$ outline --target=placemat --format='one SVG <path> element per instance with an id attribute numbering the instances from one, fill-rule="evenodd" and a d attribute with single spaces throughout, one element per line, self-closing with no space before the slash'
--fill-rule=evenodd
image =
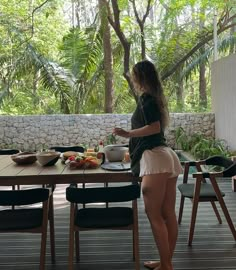
<path id="1" fill-rule="evenodd" d="M 102 164 L 101 167 L 102 168 L 106 170 L 115 171 L 123 171 L 130 170 L 130 163 L 116 162 L 106 162 Z"/>

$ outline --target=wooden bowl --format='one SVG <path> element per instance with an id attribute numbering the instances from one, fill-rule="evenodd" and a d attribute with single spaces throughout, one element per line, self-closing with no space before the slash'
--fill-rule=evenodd
<path id="1" fill-rule="evenodd" d="M 36 162 L 37 158 L 36 157 L 36 153 L 34 152 L 20 152 L 20 153 L 12 155 L 11 154 L 11 159 L 16 163 L 19 165 L 34 164 L 32 163 Z"/>

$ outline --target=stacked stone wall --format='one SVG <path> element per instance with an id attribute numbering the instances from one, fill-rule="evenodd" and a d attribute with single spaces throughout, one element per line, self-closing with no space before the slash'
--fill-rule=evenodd
<path id="1" fill-rule="evenodd" d="M 47 148 L 58 145 L 76 145 L 83 144 L 91 147 L 95 145 L 101 140 L 106 141 L 107 136 L 112 133 L 112 129 L 115 127 L 120 127 L 126 129 L 130 129 L 130 122 L 131 114 L 109 114 L 91 115 L 86 114 L 82 115 L 42 115 L 20 116 L 0 116 L 0 148 L 16 148 L 23 151 L 30 150 L 38 150 Z M 176 147 L 175 140 L 175 131 L 178 127 L 182 127 L 186 132 L 189 135 L 196 133 L 201 133 L 214 138 L 215 134 L 215 118 L 213 113 L 170 113 L 170 123 L 165 133 L 168 144 L 172 147 Z M 117 137 L 117 143 L 126 143 L 129 141 L 123 138 Z"/>

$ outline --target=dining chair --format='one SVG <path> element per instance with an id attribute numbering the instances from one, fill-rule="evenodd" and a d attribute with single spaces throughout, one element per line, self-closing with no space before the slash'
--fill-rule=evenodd
<path id="1" fill-rule="evenodd" d="M 0 149 L 0 155 L 11 155 L 18 154 L 20 151 L 17 149 Z M 17 185 L 17 189 L 20 189 L 20 185 Z M 15 185 L 14 186 L 13 184 L 12 189 L 15 190 Z M 14 206 L 13 207 L 14 209 Z"/>
<path id="2" fill-rule="evenodd" d="M 83 146 L 75 145 L 77 146 L 53 146 L 49 148 L 52 150 L 53 150 L 63 153 L 68 151 L 72 151 L 84 153 L 85 150 Z"/>
<path id="3" fill-rule="evenodd" d="M 190 227 L 188 241 L 188 245 L 191 246 L 192 244 L 193 238 L 198 207 L 199 202 L 210 202 L 214 212 L 220 224 L 223 223 L 215 203 L 218 202 L 222 210 L 235 240 L 236 240 L 236 233 L 235 228 L 224 200 L 225 194 L 220 188 L 218 184 L 218 179 L 224 180 L 225 178 L 229 178 L 236 175 L 236 164 L 232 160 L 222 156 L 213 156 L 206 159 L 197 161 L 186 161 L 181 163 L 184 164 L 183 183 L 178 186 L 181 196 L 179 212 L 178 220 L 178 224 L 181 224 L 184 206 L 185 198 L 189 198 L 192 202 L 192 207 Z M 195 167 L 197 171 L 192 174 L 192 179 L 189 175 L 190 167 Z M 214 168 L 218 168 L 218 170 L 214 172 Z"/>
<path id="4" fill-rule="evenodd" d="M 50 233 L 51 255 L 51 259 L 53 264 L 55 261 L 55 247 L 54 232 L 54 228 L 51 227 L 53 223 L 50 222 L 53 218 L 53 214 L 50 210 L 50 198 L 52 193 L 49 188 L 39 188 L 35 188 L 23 190 L 0 190 L 0 205 L 5 207 L 3 210 L 0 210 L 0 233 L 41 233 L 40 265 L 39 270 L 45 270 L 46 249 L 47 231 L 48 224 L 48 220 L 50 224 Z M 6 207 L 10 207 L 13 205 L 22 206 L 16 209 L 11 209 L 13 208 L 6 209 Z"/>
<path id="5" fill-rule="evenodd" d="M 70 221 L 69 244 L 69 270 L 73 270 L 74 246 L 75 242 L 76 260 L 78 263 L 80 259 L 80 238 L 79 234 L 81 231 L 92 230 L 131 230 L 133 238 L 133 259 L 135 262 L 135 270 L 140 270 L 139 261 L 139 244 L 138 221 L 137 200 L 140 196 L 140 188 L 139 184 L 132 184 L 121 186 L 98 187 L 90 188 L 78 188 L 73 184 L 66 189 L 66 197 L 70 203 Z M 84 208 L 79 208 L 79 205 L 90 204 L 94 204 Z M 106 206 L 106 202 L 109 202 L 109 207 Z M 128 202 L 124 206 L 123 202 Z M 96 206 L 98 202 L 100 206 Z"/>
<path id="6" fill-rule="evenodd" d="M 16 149 L 0 149 L 0 155 L 11 155 L 19 153 L 20 151 Z"/>

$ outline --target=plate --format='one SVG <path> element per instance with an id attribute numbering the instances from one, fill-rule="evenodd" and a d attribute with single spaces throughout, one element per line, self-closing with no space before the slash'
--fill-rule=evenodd
<path id="1" fill-rule="evenodd" d="M 101 165 L 101 168 L 106 170 L 115 171 L 126 171 L 130 170 L 130 163 L 118 162 L 105 162 L 105 163 Z"/>
<path id="2" fill-rule="evenodd" d="M 127 144 L 111 144 L 104 146 L 107 147 L 105 146 L 114 147 L 129 147 L 129 144 L 125 143 Z"/>

